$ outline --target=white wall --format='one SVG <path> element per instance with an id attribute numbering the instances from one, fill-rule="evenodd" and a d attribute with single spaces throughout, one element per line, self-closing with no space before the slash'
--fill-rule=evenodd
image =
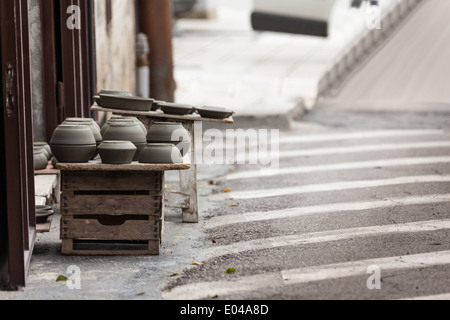
<path id="1" fill-rule="evenodd" d="M 108 29 L 106 23 L 106 0 L 96 0 L 95 5 L 97 60 L 97 84 L 98 90 L 105 89 L 115 89 L 135 93 L 136 88 L 136 14 L 135 1 L 125 0 L 112 0 L 112 18 L 110 31 L 108 34 Z"/>

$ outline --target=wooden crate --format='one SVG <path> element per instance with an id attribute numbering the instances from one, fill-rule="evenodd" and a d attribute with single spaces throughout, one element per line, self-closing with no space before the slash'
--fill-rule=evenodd
<path id="1" fill-rule="evenodd" d="M 89 170 L 85 171 L 61 170 L 61 212 L 62 216 L 61 223 L 62 253 L 70 255 L 124 255 L 128 254 L 159 255 L 162 238 L 164 215 L 164 171 L 101 171 Z"/>

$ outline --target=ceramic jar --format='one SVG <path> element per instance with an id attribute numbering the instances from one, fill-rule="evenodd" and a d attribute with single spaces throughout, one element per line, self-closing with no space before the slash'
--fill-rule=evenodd
<path id="1" fill-rule="evenodd" d="M 139 162 L 149 164 L 183 164 L 183 158 L 181 153 L 179 149 L 173 144 L 166 144 L 162 143 L 158 144 L 157 143 L 153 144 L 148 144 L 142 152 Z"/>
<path id="2" fill-rule="evenodd" d="M 97 142 L 91 129 L 85 125 L 79 125 L 61 124 L 54 132 L 50 144 L 52 152 L 57 161 L 63 163 L 87 163 L 93 156 L 96 152 L 97 148 Z"/>
<path id="3" fill-rule="evenodd" d="M 103 141 L 98 148 L 99 153 L 103 163 L 108 164 L 131 164 L 134 158 L 137 151 L 137 147 L 133 143 L 129 141 Z"/>
<path id="4" fill-rule="evenodd" d="M 44 155 L 45 153 L 48 157 L 48 159 L 51 159 L 53 155 L 50 147 L 48 143 L 46 142 L 35 142 L 34 144 L 34 148 L 38 148 L 36 149 L 42 148 L 44 151 Z"/>
<path id="5" fill-rule="evenodd" d="M 34 170 L 42 170 L 46 169 L 49 163 L 49 160 L 45 154 L 41 151 L 35 151 L 34 154 Z"/>
<path id="6" fill-rule="evenodd" d="M 105 124 L 101 129 L 101 133 L 103 136 L 106 130 L 109 126 L 111 122 L 126 121 L 132 121 L 136 123 L 140 126 L 146 136 L 147 134 L 147 130 L 144 124 L 135 117 L 128 117 L 116 116 L 112 116 Z"/>
<path id="7" fill-rule="evenodd" d="M 103 137 L 104 141 L 127 141 L 131 142 L 136 146 L 137 150 L 135 155 L 132 161 L 138 161 L 142 150 L 147 146 L 146 137 L 140 126 L 136 122 L 128 120 L 129 121 L 122 121 L 110 122 L 109 127 L 105 131 Z"/>
<path id="8" fill-rule="evenodd" d="M 98 124 L 94 119 L 90 118 L 84 118 L 68 117 L 70 118 L 65 118 L 67 119 L 63 122 L 84 122 L 90 124 L 94 126 L 99 130 L 100 130 L 100 126 Z"/>
<path id="9" fill-rule="evenodd" d="M 36 222 L 39 223 L 44 223 L 47 221 L 48 217 L 53 215 L 54 213 L 51 206 L 42 206 L 38 205 L 37 204 L 35 214 L 36 212 Z"/>
<path id="10" fill-rule="evenodd" d="M 47 150 L 47 149 L 42 146 L 40 147 L 34 146 L 33 151 L 34 149 L 34 153 L 43 153 L 49 162 L 49 160 L 50 160 L 52 156 Z"/>
<path id="11" fill-rule="evenodd" d="M 167 122 L 155 122 L 148 131 L 147 137 L 147 141 L 149 144 L 160 143 L 167 143 L 176 145 L 181 152 L 184 158 L 189 152 L 191 147 L 191 138 L 189 133 L 184 127 L 181 123 Z"/>
<path id="12" fill-rule="evenodd" d="M 92 118 L 90 122 L 87 118 L 86 120 L 80 119 L 81 121 L 77 121 L 77 118 L 68 118 L 64 123 L 64 124 L 75 125 L 83 125 L 87 126 L 91 130 L 94 135 L 96 142 L 97 148 L 103 141 L 103 139 L 101 133 L 100 128 L 96 122 L 95 122 Z M 92 158 L 93 159 L 99 154 L 96 151 Z"/>

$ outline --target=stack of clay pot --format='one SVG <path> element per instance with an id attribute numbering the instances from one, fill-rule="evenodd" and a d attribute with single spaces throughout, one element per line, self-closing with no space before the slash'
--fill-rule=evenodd
<path id="1" fill-rule="evenodd" d="M 147 136 L 147 146 L 144 150 L 141 157 L 140 162 L 145 163 L 172 164 L 178 164 L 183 163 L 183 157 L 188 154 L 191 146 L 191 139 L 189 134 L 182 124 L 178 123 L 168 122 L 164 123 L 160 122 L 156 122 L 148 131 Z"/>
<path id="2" fill-rule="evenodd" d="M 35 142 L 34 145 L 34 170 L 42 170 L 46 169 L 53 155 L 52 154 L 50 146 L 45 142 Z"/>
<path id="3" fill-rule="evenodd" d="M 65 123 L 57 127 L 53 134 L 50 144 L 52 152 L 57 161 L 63 163 L 86 163 L 93 158 L 97 150 L 97 141 L 91 128 L 85 124 L 71 123 L 65 122 Z"/>
<path id="4" fill-rule="evenodd" d="M 142 151 L 147 145 L 145 128 L 143 128 L 136 120 L 138 119 L 124 118 L 117 118 L 109 120 L 103 129 L 103 138 L 104 142 L 109 142 L 109 146 L 112 147 L 111 143 L 116 141 L 116 147 L 118 141 L 127 142 L 131 142 L 136 148 L 135 155 L 134 153 L 133 161 L 138 161 Z"/>
<path id="5" fill-rule="evenodd" d="M 147 142 L 150 144 L 162 144 L 160 143 L 168 144 L 172 144 L 176 146 L 180 151 L 182 153 L 183 157 L 189 153 L 191 146 L 191 138 L 189 133 L 184 127 L 181 123 L 169 122 L 155 122 L 148 131 L 147 138 Z"/>
<path id="6" fill-rule="evenodd" d="M 117 116 L 112 116 L 104 125 L 101 129 L 101 132 L 102 136 L 104 135 L 106 131 L 109 127 L 111 122 L 126 121 L 130 121 L 130 120 L 136 123 L 140 126 L 146 136 L 147 134 L 147 130 L 144 124 L 140 121 L 139 121 L 137 117 L 133 117 Z"/>
<path id="7" fill-rule="evenodd" d="M 84 126 L 82 125 L 88 126 L 94 135 L 94 137 L 96 141 L 96 146 L 98 147 L 103 141 L 102 135 L 101 134 L 101 130 L 99 126 L 93 119 L 87 118 L 68 118 L 62 123 L 64 124 L 73 125 Z M 91 159 L 94 159 L 98 154 L 98 152 L 95 152 Z"/>
<path id="8" fill-rule="evenodd" d="M 97 148 L 103 164 L 108 164 L 119 165 L 128 164 L 132 163 L 137 151 L 137 147 L 133 143 L 129 141 L 105 141 Z"/>

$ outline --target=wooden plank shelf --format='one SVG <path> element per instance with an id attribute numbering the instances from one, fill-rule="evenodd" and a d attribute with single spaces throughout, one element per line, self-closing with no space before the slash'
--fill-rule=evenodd
<path id="1" fill-rule="evenodd" d="M 98 106 L 93 106 L 90 110 L 98 112 L 112 113 L 118 115 L 130 116 L 151 118 L 156 119 L 175 120 L 173 121 L 186 122 L 198 121 L 205 122 L 212 122 L 230 124 L 234 124 L 234 119 L 232 117 L 225 119 L 217 119 L 201 117 L 201 116 L 197 114 L 189 115 L 175 115 L 167 114 L 161 111 L 151 111 L 147 112 L 139 111 L 128 110 L 114 109 L 105 108 Z"/>
<path id="2" fill-rule="evenodd" d="M 166 171 L 171 171 L 186 170 L 190 169 L 191 165 L 190 163 L 186 162 L 182 164 L 143 164 L 136 162 L 131 163 L 133 164 L 116 165 L 104 164 L 99 160 L 94 160 L 87 163 L 57 163 L 55 168 L 61 171 L 100 171 L 121 172 L 125 172 Z"/>

